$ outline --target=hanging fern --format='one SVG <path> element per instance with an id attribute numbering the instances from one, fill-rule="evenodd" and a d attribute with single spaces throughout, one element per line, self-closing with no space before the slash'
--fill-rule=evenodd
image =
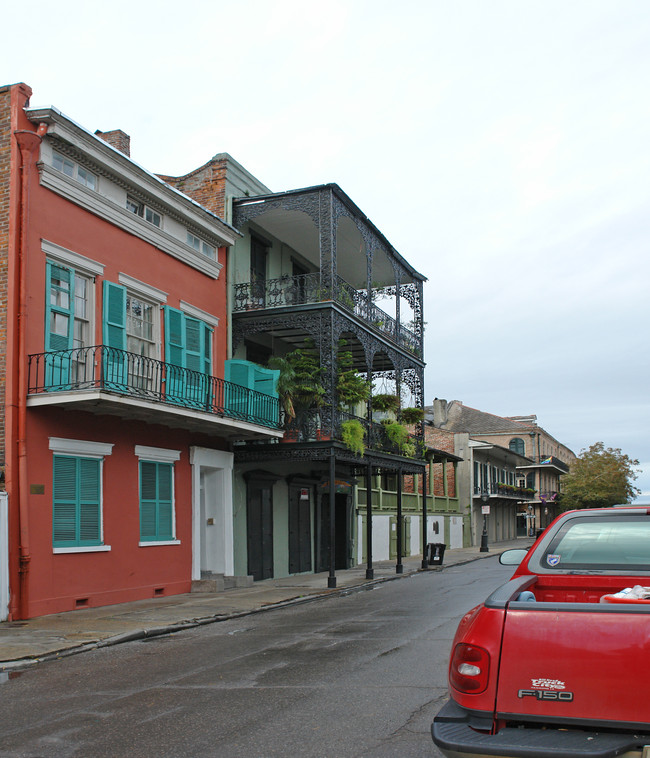
<path id="1" fill-rule="evenodd" d="M 341 426 L 342 436 L 342 440 L 346 447 L 356 454 L 362 456 L 365 451 L 365 442 L 366 430 L 358 420 L 352 419 L 343 422 Z"/>
<path id="2" fill-rule="evenodd" d="M 385 394 L 382 393 L 372 396 L 372 409 L 381 412 L 397 412 L 400 404 L 399 397 L 395 394 Z"/>
<path id="3" fill-rule="evenodd" d="M 404 425 L 394 421 L 388 421 L 383 424 L 388 439 L 393 446 L 396 447 L 401 454 L 408 457 L 415 457 L 415 445 L 411 438 L 407 429 Z"/>
<path id="4" fill-rule="evenodd" d="M 402 409 L 401 413 L 401 417 L 402 421 L 406 424 L 415 424 L 422 421 L 424 417 L 424 409 L 415 407 L 410 407 Z"/>

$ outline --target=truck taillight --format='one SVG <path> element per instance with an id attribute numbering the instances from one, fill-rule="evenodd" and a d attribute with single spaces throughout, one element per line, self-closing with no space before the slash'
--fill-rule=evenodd
<path id="1" fill-rule="evenodd" d="M 464 643 L 460 643 L 455 646 L 450 667 L 450 683 L 456 689 L 462 692 L 473 694 L 477 694 L 484 691 L 487 687 L 489 671 L 489 653 L 482 648 Z"/>

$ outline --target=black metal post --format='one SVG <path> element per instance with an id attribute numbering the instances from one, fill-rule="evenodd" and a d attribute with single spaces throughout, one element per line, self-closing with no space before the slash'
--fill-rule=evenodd
<path id="1" fill-rule="evenodd" d="M 480 552 L 489 552 L 488 543 L 487 518 L 487 514 L 483 512 L 483 530 L 481 540 Z M 482 503 L 484 508 L 488 506 L 489 499 L 489 495 L 487 492 L 483 492 L 481 496 Z"/>
<path id="2" fill-rule="evenodd" d="M 422 549 L 423 553 L 422 566 L 423 570 L 429 568 L 427 552 L 427 466 L 424 467 L 422 477 Z"/>
<path id="3" fill-rule="evenodd" d="M 372 469 L 372 465 L 368 464 L 366 470 L 366 497 L 367 501 L 366 508 L 366 548 L 367 558 L 366 579 L 370 580 L 374 578 L 374 573 L 372 553 Z"/>
<path id="4" fill-rule="evenodd" d="M 335 571 L 336 547 L 335 510 L 335 496 L 336 492 L 335 471 L 335 454 L 333 449 L 330 454 L 329 465 L 329 488 L 330 546 L 329 565 L 328 588 L 336 588 L 337 582 Z"/>
<path id="5" fill-rule="evenodd" d="M 402 523 L 403 519 L 402 514 L 402 470 L 400 466 L 397 472 L 397 555 L 396 574 L 403 574 L 402 553 L 403 548 L 402 541 Z"/>

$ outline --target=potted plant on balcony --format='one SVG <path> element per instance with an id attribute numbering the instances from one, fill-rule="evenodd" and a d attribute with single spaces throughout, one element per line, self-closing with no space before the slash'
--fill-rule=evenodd
<path id="1" fill-rule="evenodd" d="M 304 346 L 287 353 L 284 357 L 274 356 L 270 358 L 268 363 L 269 367 L 280 371 L 277 386 L 278 396 L 284 412 L 284 425 L 287 432 L 297 438 L 298 432 L 291 429 L 297 416 L 312 410 L 318 412 L 324 403 L 325 389 L 320 381 L 322 371 L 318 354 L 312 341 L 305 341 Z"/>
<path id="2" fill-rule="evenodd" d="M 341 426 L 342 440 L 348 449 L 357 455 L 362 456 L 365 450 L 365 437 L 366 433 L 365 429 L 359 420 L 355 419 L 351 419 L 343 422 Z"/>
<path id="3" fill-rule="evenodd" d="M 390 421 L 383 422 L 386 435 L 390 443 L 398 450 L 401 455 L 409 457 L 414 457 L 416 451 L 414 442 L 411 438 L 407 428 L 402 424 L 396 421 Z"/>
<path id="4" fill-rule="evenodd" d="M 370 382 L 355 370 L 353 358 L 351 351 L 342 349 L 347 345 L 346 340 L 342 339 L 339 342 L 339 349 L 337 357 L 337 366 L 338 370 L 337 383 L 337 391 L 339 407 L 341 409 L 351 406 L 355 406 L 360 403 L 368 401 L 370 394 Z"/>

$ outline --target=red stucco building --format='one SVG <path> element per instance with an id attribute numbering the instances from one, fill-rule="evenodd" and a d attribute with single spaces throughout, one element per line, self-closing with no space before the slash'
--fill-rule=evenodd
<path id="1" fill-rule="evenodd" d="M 232 226 L 133 162 L 128 155 L 128 137 L 121 132 L 90 133 L 53 108 L 31 108 L 29 86 L 18 84 L 0 88 L 0 394 L 0 452 L 6 491 L 0 516 L 0 546 L 7 544 L 0 558 L 0 621 L 189 591 L 192 581 L 208 575 L 233 575 L 231 440 L 279 437 L 277 398 L 223 380 L 228 354 L 227 251 L 239 234 Z"/>

